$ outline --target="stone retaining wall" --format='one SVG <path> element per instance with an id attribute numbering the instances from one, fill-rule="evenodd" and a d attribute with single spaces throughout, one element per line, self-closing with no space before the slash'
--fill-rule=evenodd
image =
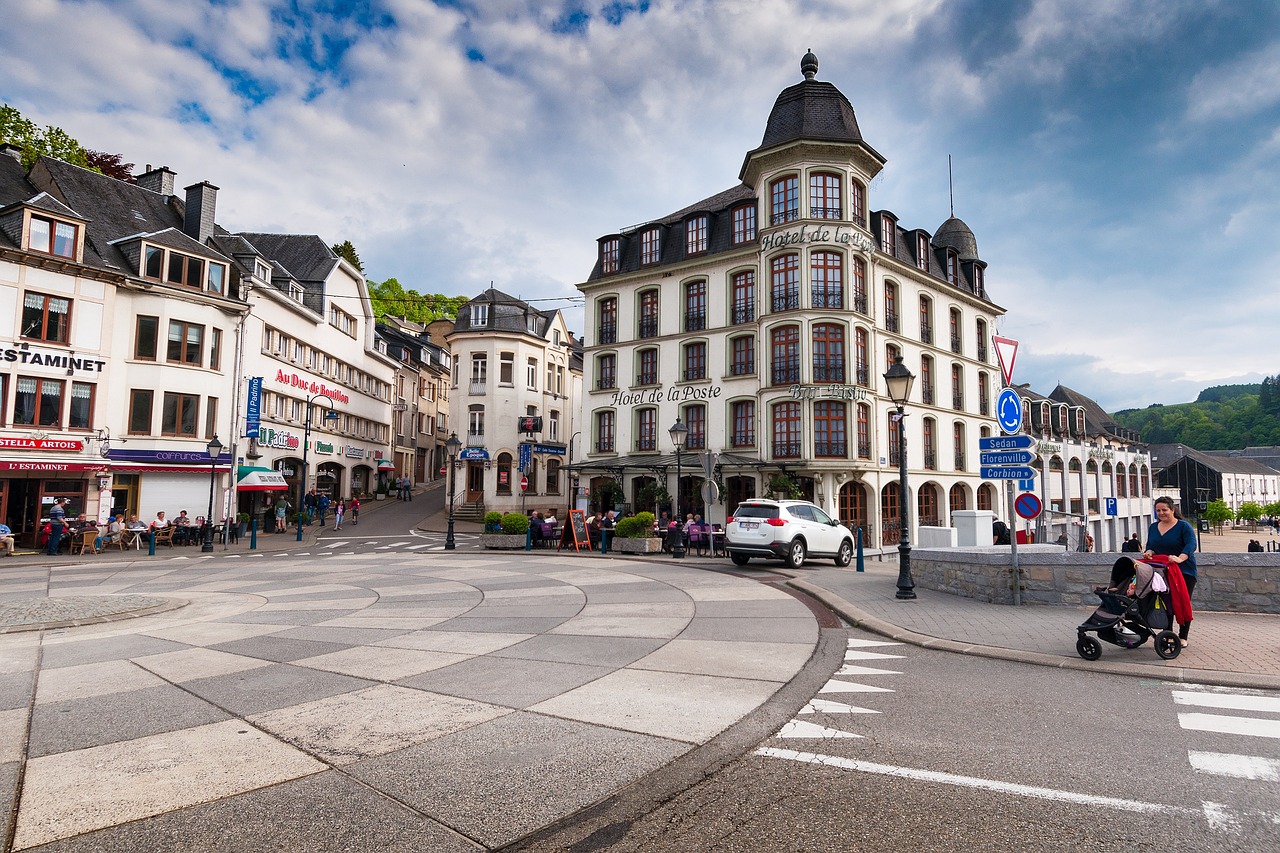
<path id="1" fill-rule="evenodd" d="M 1280 553 L 1197 553 L 1198 581 L 1193 596 L 1193 607 L 1201 610 L 1264 613 L 1280 613 Z M 1094 605 L 1098 600 L 1092 588 L 1108 582 L 1112 565 L 1120 554 L 1065 552 L 1057 545 L 1030 545 L 1017 548 L 1023 580 L 1022 602 L 1055 605 Z M 995 603 L 1012 604 L 1010 548 L 914 549 L 911 556 L 912 573 L 916 586 Z"/>

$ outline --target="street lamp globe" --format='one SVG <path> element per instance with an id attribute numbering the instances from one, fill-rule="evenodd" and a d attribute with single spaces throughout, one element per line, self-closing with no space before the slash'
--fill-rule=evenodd
<path id="1" fill-rule="evenodd" d="M 204 538 L 201 549 L 202 553 L 208 553 L 213 551 L 213 508 L 216 472 L 216 463 L 224 447 L 215 434 L 206 447 L 207 453 L 211 463 L 210 486 L 208 510 L 205 520 Z"/>
<path id="2" fill-rule="evenodd" d="M 893 363 L 884 375 L 888 395 L 900 410 L 908 401 L 915 376 L 903 363 L 902 355 L 896 355 Z"/>
<path id="3" fill-rule="evenodd" d="M 900 517 L 899 570 L 896 598 L 900 600 L 912 600 L 916 598 L 910 560 L 911 551 L 910 542 L 909 499 L 907 449 L 904 407 L 908 400 L 915 375 L 904 365 L 902 356 L 898 354 L 884 376 L 887 392 L 897 408 L 899 472 L 899 513 Z"/>

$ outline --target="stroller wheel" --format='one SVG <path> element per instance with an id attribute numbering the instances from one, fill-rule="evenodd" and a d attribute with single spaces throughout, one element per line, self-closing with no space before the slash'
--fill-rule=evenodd
<path id="1" fill-rule="evenodd" d="M 1076 649 L 1078 653 L 1083 659 L 1091 661 L 1097 660 L 1100 657 L 1102 649 L 1100 642 L 1095 638 L 1081 634 L 1077 638 Z"/>
<path id="2" fill-rule="evenodd" d="M 1167 660 L 1175 659 L 1180 654 L 1182 647 L 1181 641 L 1175 633 L 1171 631 L 1162 631 L 1156 636 L 1155 645 L 1155 649 L 1160 658 Z"/>

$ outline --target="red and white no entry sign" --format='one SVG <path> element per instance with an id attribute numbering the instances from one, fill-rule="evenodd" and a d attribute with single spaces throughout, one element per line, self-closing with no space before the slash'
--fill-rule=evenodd
<path id="1" fill-rule="evenodd" d="M 527 476 L 522 476 L 520 482 L 520 487 L 522 491 L 527 491 L 529 484 Z"/>
<path id="2" fill-rule="evenodd" d="M 1018 516 L 1028 520 L 1033 519 L 1041 513 L 1042 509 L 1042 503 L 1038 496 L 1033 493 L 1025 493 L 1016 498 L 1014 505 L 1014 509 Z"/>

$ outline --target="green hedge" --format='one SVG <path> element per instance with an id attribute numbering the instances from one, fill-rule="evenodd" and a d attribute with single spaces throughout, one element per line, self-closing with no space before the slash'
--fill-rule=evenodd
<path id="1" fill-rule="evenodd" d="M 496 511 L 490 511 L 485 514 L 483 520 L 483 528 L 486 533 L 499 533 L 502 527 L 503 515 Z"/>
<path id="2" fill-rule="evenodd" d="M 510 535 L 523 535 L 528 531 L 529 525 L 529 521 L 528 517 L 521 513 L 507 513 L 501 517 L 501 530 L 503 534 Z"/>
<path id="3" fill-rule="evenodd" d="M 651 534 L 655 518 L 652 512 L 641 512 L 623 519 L 616 524 L 615 535 L 621 538 L 642 538 Z"/>

